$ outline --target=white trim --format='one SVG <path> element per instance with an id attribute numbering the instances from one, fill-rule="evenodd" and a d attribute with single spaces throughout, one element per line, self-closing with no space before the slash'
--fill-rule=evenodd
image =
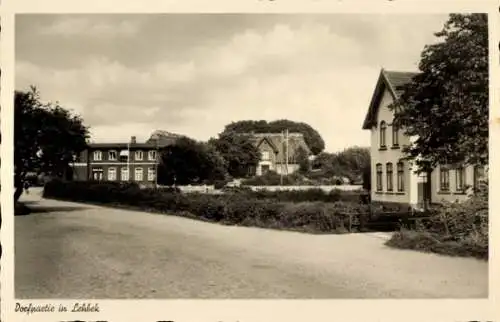
<path id="1" fill-rule="evenodd" d="M 118 152 L 115 150 L 109 150 L 108 153 L 108 160 L 113 161 L 119 160 L 118 159 Z M 114 152 L 115 154 L 115 158 L 111 158 L 111 153 Z"/>
<path id="2" fill-rule="evenodd" d="M 76 162 L 69 165 L 72 167 L 82 167 L 87 166 L 87 163 L 76 163 Z"/>

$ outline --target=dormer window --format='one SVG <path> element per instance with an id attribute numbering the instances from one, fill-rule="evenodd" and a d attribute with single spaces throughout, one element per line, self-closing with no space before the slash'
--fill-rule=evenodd
<path id="1" fill-rule="evenodd" d="M 94 151 L 93 153 L 93 157 L 94 161 L 102 161 L 102 152 L 100 151 Z"/>
<path id="2" fill-rule="evenodd" d="M 263 151 L 262 154 L 262 160 L 266 160 L 264 161 L 270 160 L 270 155 L 269 151 Z"/>
<path id="3" fill-rule="evenodd" d="M 381 149 L 385 149 L 386 147 L 386 131 L 387 125 L 385 121 L 381 121 L 380 126 L 380 147 Z"/>

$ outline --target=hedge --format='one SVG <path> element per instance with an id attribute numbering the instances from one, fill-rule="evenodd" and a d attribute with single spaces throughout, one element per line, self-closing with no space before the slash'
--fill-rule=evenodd
<path id="1" fill-rule="evenodd" d="M 341 201 L 331 202 L 311 201 L 297 202 L 290 202 L 266 199 L 250 198 L 245 194 L 238 193 L 217 195 L 197 193 L 184 194 L 150 188 L 140 189 L 137 185 L 106 182 L 67 182 L 55 180 L 45 185 L 44 192 L 44 197 L 64 200 L 76 201 L 143 209 L 156 212 L 183 216 L 230 225 L 252 226 L 301 231 L 313 233 L 343 233 L 348 231 L 352 223 L 366 223 L 369 211 L 368 206 L 357 203 Z"/>

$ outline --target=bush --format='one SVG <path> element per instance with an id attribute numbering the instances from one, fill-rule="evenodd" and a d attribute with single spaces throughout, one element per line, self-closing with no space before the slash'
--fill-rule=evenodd
<path id="1" fill-rule="evenodd" d="M 170 213 L 193 218 L 233 225 L 254 226 L 295 230 L 311 232 L 331 232 L 342 233 L 347 231 L 352 218 L 356 217 L 360 223 L 363 219 L 358 215 L 368 213 L 368 206 L 346 201 L 339 201 L 334 193 L 331 203 L 320 200 L 310 201 L 306 199 L 332 198 L 332 194 L 327 194 L 319 190 L 313 191 L 306 194 L 302 191 L 296 191 L 285 194 L 281 192 L 271 194 L 272 198 L 266 195 L 258 197 L 260 192 L 247 192 L 217 195 L 198 193 L 182 194 L 166 189 L 141 189 L 135 185 L 125 184 L 119 184 L 112 182 L 73 182 L 53 181 L 45 186 L 43 197 L 141 208 L 162 213 Z M 291 198 L 295 198 L 293 203 L 288 201 Z"/>
<path id="2" fill-rule="evenodd" d="M 388 243 L 388 245 L 395 247 L 429 251 L 450 255 L 463 256 L 471 256 L 486 259 L 488 258 L 489 239 L 488 210 L 488 192 L 487 187 L 479 191 L 466 201 L 461 203 L 445 203 L 430 210 L 430 216 L 414 231 L 408 231 L 404 230 L 395 234 Z"/>

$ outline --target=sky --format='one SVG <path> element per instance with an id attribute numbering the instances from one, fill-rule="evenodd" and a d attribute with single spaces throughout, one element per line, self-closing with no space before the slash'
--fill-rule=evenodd
<path id="1" fill-rule="evenodd" d="M 309 124 L 323 136 L 327 152 L 336 152 L 351 146 L 369 146 L 369 132 L 361 128 L 381 67 L 390 70 L 417 71 L 420 54 L 425 45 L 438 41 L 434 33 L 441 30 L 448 16 L 439 15 L 281 14 L 121 14 L 57 15 L 16 15 L 16 90 L 27 90 L 31 84 L 37 87 L 43 100 L 55 102 L 81 116 L 90 129 L 93 142 L 126 142 L 134 135 L 138 141 L 146 140 L 154 130 L 165 130 L 205 141 L 223 131 L 225 125 L 238 120 L 267 120 L 286 119 Z"/>

